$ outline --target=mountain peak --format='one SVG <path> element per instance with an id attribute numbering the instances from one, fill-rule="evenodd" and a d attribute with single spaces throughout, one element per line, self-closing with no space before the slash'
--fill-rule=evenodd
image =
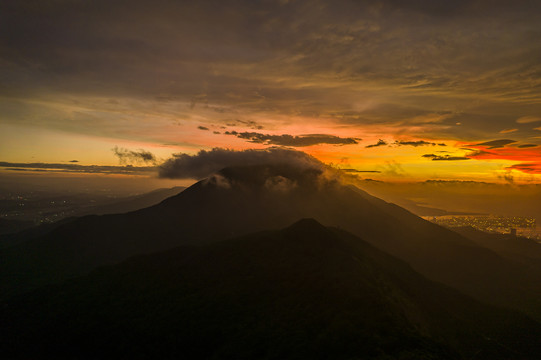
<path id="1" fill-rule="evenodd" d="M 237 183 L 265 186 L 269 184 L 269 180 L 284 179 L 294 183 L 307 185 L 316 181 L 322 173 L 322 169 L 310 167 L 296 167 L 285 163 L 283 164 L 266 164 L 256 165 L 232 166 L 224 168 L 214 175 L 210 177 L 211 179 L 217 175 L 222 176 L 229 181 Z"/>
<path id="2" fill-rule="evenodd" d="M 287 228 L 287 230 L 309 230 L 313 231 L 314 230 L 327 231 L 328 229 L 323 225 L 319 222 L 313 218 L 302 218 Z"/>

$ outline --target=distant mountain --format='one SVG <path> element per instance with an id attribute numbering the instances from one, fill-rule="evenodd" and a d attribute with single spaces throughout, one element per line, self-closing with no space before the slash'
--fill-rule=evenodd
<path id="1" fill-rule="evenodd" d="M 380 251 L 362 240 L 341 230 L 324 227 L 314 220 L 305 219 L 281 231 L 267 231 L 204 246 L 175 248 L 166 252 L 133 258 L 119 265 L 98 269 L 89 275 L 14 298 L 0 309 L 0 347 L 4 358 L 172 358 L 197 359 L 537 359 L 541 352 L 541 325 L 522 315 L 483 305 L 449 288 L 425 279 L 405 263 Z"/>
<path id="2" fill-rule="evenodd" d="M 95 206 L 84 206 L 80 208 L 72 208 L 71 213 L 76 215 L 50 223 L 45 223 L 35 226 L 35 222 L 29 221 L 7 220 L 0 219 L 0 249 L 9 247 L 44 235 L 61 225 L 62 225 L 74 220 L 76 216 L 112 214 L 117 214 L 135 211 L 141 209 L 157 204 L 169 197 L 176 195 L 185 189 L 185 187 L 173 187 L 171 188 L 159 189 L 143 194 L 128 197 Z"/>
<path id="3" fill-rule="evenodd" d="M 398 205 L 419 216 L 433 216 L 456 215 L 479 215 L 479 213 L 464 212 L 456 211 L 452 211 L 436 208 L 420 205 L 410 200 L 401 198 L 403 199 L 392 200 L 392 202 Z"/>
<path id="4" fill-rule="evenodd" d="M 129 197 L 114 201 L 113 202 L 86 209 L 82 212 L 77 212 L 77 216 L 89 215 L 93 214 L 97 215 L 112 214 L 120 214 L 134 211 L 155 205 L 167 198 L 178 194 L 186 188 L 184 187 L 180 187 L 176 187 L 159 189 L 146 193 Z"/>
<path id="5" fill-rule="evenodd" d="M 100 265 L 117 263 L 133 255 L 163 250 L 185 244 L 200 244 L 267 229 L 277 229 L 305 217 L 314 218 L 326 225 L 336 226 L 353 233 L 381 249 L 408 262 L 419 272 L 430 279 L 444 283 L 485 302 L 519 309 L 541 320 L 541 275 L 523 264 L 501 256 L 463 236 L 417 217 L 403 208 L 376 198 L 361 190 L 327 178 L 318 170 L 300 170 L 285 166 L 260 166 L 227 168 L 152 207 L 121 215 L 87 216 L 64 225 L 37 239 L 0 251 L 0 294 L 4 299 L 14 294 L 85 273 Z"/>

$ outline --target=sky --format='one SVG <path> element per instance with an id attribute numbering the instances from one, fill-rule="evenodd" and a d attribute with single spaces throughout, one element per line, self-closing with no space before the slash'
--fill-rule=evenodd
<path id="1" fill-rule="evenodd" d="M 530 184 L 541 184 L 541 4 L 537 1 L 430 1 L 426 0 L 332 1 L 176 1 L 60 0 L 20 1 L 5 0 L 0 5 L 0 172 L 14 176 L 30 172 L 34 175 L 157 177 L 159 165 L 184 154 L 190 156 L 217 148 L 233 150 L 287 148 L 304 152 L 323 162 L 363 178 L 389 182 L 438 180 Z"/>

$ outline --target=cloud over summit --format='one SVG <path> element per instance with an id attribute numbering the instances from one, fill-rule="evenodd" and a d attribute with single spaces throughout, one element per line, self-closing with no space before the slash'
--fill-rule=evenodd
<path id="1" fill-rule="evenodd" d="M 209 151 L 203 150 L 194 155 L 184 154 L 176 154 L 159 166 L 159 176 L 163 178 L 190 179 L 201 179 L 213 174 L 224 168 L 232 166 L 275 165 L 287 165 L 301 170 L 316 169 L 321 170 L 325 169 L 325 165 L 315 158 L 303 152 L 288 149 L 278 148 L 270 148 L 261 150 L 251 149 L 239 151 L 221 148 L 215 148 Z"/>

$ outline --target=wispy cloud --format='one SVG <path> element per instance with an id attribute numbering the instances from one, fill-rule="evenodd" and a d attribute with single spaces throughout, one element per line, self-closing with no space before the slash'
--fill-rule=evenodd
<path id="1" fill-rule="evenodd" d="M 388 145 L 389 144 L 385 141 L 381 139 L 379 139 L 377 143 L 364 146 L 366 147 L 364 148 L 370 148 L 382 146 Z"/>
<path id="2" fill-rule="evenodd" d="M 377 170 L 360 170 L 349 168 L 342 168 L 339 170 L 349 173 L 381 173 L 381 171 Z"/>
<path id="3" fill-rule="evenodd" d="M 515 132 L 519 130 L 516 128 L 512 128 L 510 129 L 504 129 L 499 132 L 500 133 L 502 134 Z"/>
<path id="4" fill-rule="evenodd" d="M 390 160 L 392 161 L 386 161 L 385 164 L 380 166 L 382 169 L 382 173 L 392 177 L 402 177 L 406 175 L 406 172 L 402 166 L 402 164 L 394 160 Z"/>
<path id="5" fill-rule="evenodd" d="M 489 149 L 494 149 L 501 148 L 507 145 L 518 142 L 514 140 L 504 139 L 500 139 L 502 140 L 496 140 L 475 144 L 477 146 L 484 146 L 488 148 Z"/>
<path id="6" fill-rule="evenodd" d="M 121 164 L 140 163 L 145 163 L 156 164 L 157 162 L 155 155 L 148 151 L 142 149 L 134 150 L 129 150 L 124 148 L 120 148 L 116 145 L 112 150 L 115 156 L 119 158 Z"/>
<path id="7" fill-rule="evenodd" d="M 517 119 L 516 122 L 520 124 L 525 124 L 529 123 L 540 122 L 541 121 L 541 117 L 537 116 L 524 116 Z"/>
<path id="8" fill-rule="evenodd" d="M 541 174 L 541 162 L 537 162 L 533 163 L 522 163 L 513 165 L 509 167 L 507 167 L 507 169 L 512 170 L 516 170 L 527 173 L 532 174 Z"/>

